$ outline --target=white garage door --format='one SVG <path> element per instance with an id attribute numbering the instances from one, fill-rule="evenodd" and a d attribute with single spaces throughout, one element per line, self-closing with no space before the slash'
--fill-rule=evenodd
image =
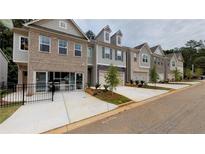
<path id="1" fill-rule="evenodd" d="M 159 80 L 163 81 L 164 79 L 164 74 L 162 73 L 157 74 L 159 75 Z"/>
<path id="2" fill-rule="evenodd" d="M 105 81 L 105 76 L 107 72 L 108 71 L 99 71 L 99 82 L 101 85 L 105 85 L 106 84 Z M 125 73 L 123 72 L 119 72 L 120 85 L 124 85 L 125 81 Z"/>
<path id="3" fill-rule="evenodd" d="M 149 81 L 149 77 L 147 72 L 136 72 L 132 75 L 134 76 L 133 79 L 134 80 L 136 80 L 148 82 Z"/>

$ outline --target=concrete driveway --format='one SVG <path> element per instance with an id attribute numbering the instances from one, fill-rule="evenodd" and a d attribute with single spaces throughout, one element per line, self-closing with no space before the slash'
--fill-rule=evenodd
<path id="1" fill-rule="evenodd" d="M 81 91 L 74 92 L 65 92 L 55 93 L 54 102 L 48 101 L 37 102 L 32 104 L 28 104 L 20 107 L 14 114 L 0 125 L 0 133 L 41 133 L 49 130 L 55 128 L 62 126 L 66 124 L 78 121 L 116 108 L 117 106 L 100 100 Z"/>
<path id="2" fill-rule="evenodd" d="M 156 86 L 161 87 L 169 88 L 174 89 L 179 89 L 184 88 L 189 86 L 189 85 L 177 83 L 178 84 L 173 84 L 169 83 L 171 84 L 165 84 L 157 83 L 156 82 Z M 148 83 L 148 85 L 153 86 L 155 86 L 155 84 L 151 83 Z"/>
<path id="3" fill-rule="evenodd" d="M 115 91 L 117 93 L 125 96 L 129 98 L 134 101 L 139 101 L 147 99 L 152 97 L 157 96 L 161 94 L 169 92 L 166 90 L 159 90 L 151 89 L 141 88 L 133 87 L 123 86 L 119 86 L 121 87 L 117 87 Z"/>

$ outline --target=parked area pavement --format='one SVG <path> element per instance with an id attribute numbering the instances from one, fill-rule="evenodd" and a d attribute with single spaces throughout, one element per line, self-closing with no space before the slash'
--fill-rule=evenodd
<path id="1" fill-rule="evenodd" d="M 138 102 L 136 101 L 141 101 L 149 98 L 163 94 L 168 92 L 168 90 L 162 90 L 150 89 L 142 88 L 132 87 L 124 86 L 120 86 L 116 88 L 115 92 L 117 93 L 125 96 L 132 100 Z"/>
<path id="2" fill-rule="evenodd" d="M 143 134 L 152 133 L 159 133 L 163 134 L 170 133 L 205 133 L 205 92 L 205 81 L 199 84 L 189 88 L 183 90 L 178 92 L 176 92 L 140 106 L 131 109 L 110 117 L 68 132 L 69 133 L 130 133 L 145 133 Z"/>
<path id="3" fill-rule="evenodd" d="M 152 86 L 156 86 L 155 85 L 159 87 L 169 88 L 174 89 L 179 89 L 184 88 L 189 86 L 191 85 L 182 84 L 178 83 L 176 84 L 172 83 L 174 84 L 171 83 L 167 84 L 162 83 L 164 84 L 158 83 L 154 84 L 156 83 L 148 83 L 148 85 Z"/>
<path id="4" fill-rule="evenodd" d="M 94 97 L 89 95 L 82 91 L 76 91 L 74 92 L 56 92 L 54 98 L 54 102 L 50 101 L 46 101 L 38 102 L 31 104 L 27 104 L 21 107 L 10 117 L 0 125 L 0 133 L 40 133 L 62 126 L 66 124 L 71 123 L 93 116 L 113 109 L 117 107 L 117 106 L 100 100 Z"/>

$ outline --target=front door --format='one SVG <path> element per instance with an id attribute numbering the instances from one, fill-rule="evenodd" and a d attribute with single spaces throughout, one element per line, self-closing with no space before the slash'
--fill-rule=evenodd
<path id="1" fill-rule="evenodd" d="M 27 71 L 23 71 L 23 84 L 27 84 Z"/>
<path id="2" fill-rule="evenodd" d="M 47 90 L 47 85 L 46 87 L 47 83 L 47 72 L 36 72 L 36 92 L 43 92 Z"/>
<path id="3" fill-rule="evenodd" d="M 83 89 L 83 74 L 81 73 L 76 73 L 76 89 L 78 90 L 79 89 Z"/>

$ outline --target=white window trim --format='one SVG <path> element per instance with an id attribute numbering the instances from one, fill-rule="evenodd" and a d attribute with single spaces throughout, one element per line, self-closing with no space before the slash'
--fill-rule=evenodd
<path id="1" fill-rule="evenodd" d="M 58 40 L 58 54 L 61 55 L 68 55 L 68 47 L 68 41 L 67 40 L 59 39 Z M 67 44 L 66 50 L 67 48 L 67 53 L 65 54 L 60 53 L 59 50 L 59 46 L 60 48 L 59 44 L 60 40 L 65 41 L 67 42 L 66 44 Z M 63 46 L 62 48 L 64 48 Z"/>
<path id="2" fill-rule="evenodd" d="M 119 50 L 117 50 L 117 61 L 122 61 L 123 59 L 122 60 L 123 54 L 123 52 Z M 118 54 L 120 51 L 121 56 L 118 56 Z M 118 57 L 121 57 L 121 59 L 118 59 Z"/>
<path id="3" fill-rule="evenodd" d="M 77 57 L 82 57 L 82 45 L 78 43 L 74 43 L 74 56 Z M 75 47 L 76 45 L 80 45 L 81 56 L 76 56 L 75 53 Z"/>
<path id="4" fill-rule="evenodd" d="M 150 56 L 147 54 L 142 54 L 140 58 L 140 60 L 138 60 L 139 64 L 140 67 L 143 68 L 150 68 Z M 141 61 L 140 63 L 141 60 L 143 64 L 144 63 L 146 62 L 143 62 L 143 55 L 147 55 L 148 59 L 148 63 L 147 61 L 148 65 L 149 66 L 145 66 L 141 65 Z"/>
<path id="5" fill-rule="evenodd" d="M 142 62 L 145 63 L 149 63 L 149 58 L 148 54 L 142 54 Z M 147 58 L 147 62 L 145 62 L 143 61 L 144 57 L 145 55 Z"/>
<path id="6" fill-rule="evenodd" d="M 59 21 L 59 27 L 65 29 L 67 29 L 67 23 L 64 21 Z M 66 24 L 65 25 L 65 27 L 62 27 L 61 24 L 62 23 Z"/>
<path id="7" fill-rule="evenodd" d="M 104 59 L 110 59 L 111 58 L 110 51 L 112 49 L 105 47 L 104 46 L 105 50 L 105 54 L 104 57 L 105 55 Z M 106 54 L 108 55 L 109 53 L 109 58 L 106 57 Z M 107 52 L 108 53 L 106 53 L 106 52 Z M 111 52 L 111 54 L 112 54 L 112 53 Z"/>
<path id="8" fill-rule="evenodd" d="M 117 41 L 116 39 L 117 42 L 115 43 L 119 46 L 123 45 L 122 44 L 122 37 L 121 36 L 117 36 Z M 119 37 L 121 39 L 121 43 L 119 45 L 118 42 Z"/>
<path id="9" fill-rule="evenodd" d="M 21 35 L 20 37 L 19 35 L 19 50 L 24 52 L 28 52 L 28 50 L 22 50 L 21 47 L 21 38 L 27 38 L 28 40 L 28 37 L 26 36 Z M 29 42 L 28 41 L 28 43 L 29 43 Z"/>
<path id="10" fill-rule="evenodd" d="M 51 38 L 45 35 L 39 35 L 39 52 L 44 53 L 51 53 Z M 49 51 L 48 52 L 44 51 L 41 51 L 40 48 L 41 41 L 40 38 L 42 36 L 44 36 L 49 38 Z M 43 44 L 46 45 L 48 44 Z"/>
<path id="11" fill-rule="evenodd" d="M 138 59 L 137 57 L 138 57 L 137 54 L 138 53 L 133 53 L 133 61 L 136 62 L 139 60 Z M 136 57 L 136 61 L 135 60 Z"/>
<path id="12" fill-rule="evenodd" d="M 104 42 L 110 43 L 110 37 L 110 33 L 106 31 L 104 31 Z M 106 33 L 108 33 L 109 35 L 109 40 L 106 40 Z"/>
<path id="13" fill-rule="evenodd" d="M 92 58 L 93 56 L 93 48 L 92 47 L 88 47 L 88 52 L 89 50 L 88 54 L 88 58 Z M 91 48 L 91 55 L 89 54 L 90 50 Z"/>

